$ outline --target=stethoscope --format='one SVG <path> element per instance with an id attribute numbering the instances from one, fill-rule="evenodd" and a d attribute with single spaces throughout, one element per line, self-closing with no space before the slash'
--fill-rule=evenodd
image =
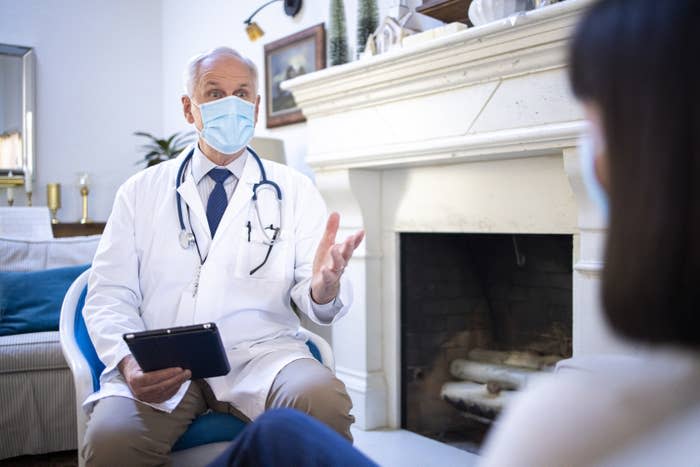
<path id="1" fill-rule="evenodd" d="M 251 154 L 259 167 L 261 177 L 260 181 L 253 186 L 253 194 L 252 199 L 259 227 L 265 238 L 264 242 L 268 247 L 265 257 L 262 263 L 250 271 L 250 276 L 263 267 L 267 261 L 274 245 L 278 240 L 282 227 L 282 192 L 279 186 L 275 182 L 268 180 L 265 169 L 260 158 L 252 148 L 246 147 Z M 178 190 L 185 178 L 185 170 L 191 160 L 194 153 L 194 147 L 185 158 L 181 164 L 177 174 L 176 187 L 176 200 L 179 224 L 180 224 L 179 243 L 183 249 L 188 249 L 194 244 L 202 266 L 207 258 L 202 256 L 196 236 L 192 228 L 189 206 L 185 202 L 189 228 L 189 232 L 185 226 L 184 219 L 181 206 L 182 202 L 181 196 Z M 266 188 L 275 192 L 279 215 L 279 224 L 276 228 L 273 223 L 268 226 L 263 225 L 258 204 L 258 190 L 265 190 Z M 247 224 L 249 243 L 252 227 L 249 220 Z M 268 234 L 268 230 L 272 232 L 272 235 Z"/>

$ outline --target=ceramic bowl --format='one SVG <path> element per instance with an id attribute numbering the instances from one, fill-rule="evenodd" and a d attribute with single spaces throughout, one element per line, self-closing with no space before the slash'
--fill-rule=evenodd
<path id="1" fill-rule="evenodd" d="M 474 25 L 478 26 L 507 17 L 516 13 L 526 11 L 531 4 L 531 0 L 473 0 L 469 8 L 468 13 L 469 18 Z"/>

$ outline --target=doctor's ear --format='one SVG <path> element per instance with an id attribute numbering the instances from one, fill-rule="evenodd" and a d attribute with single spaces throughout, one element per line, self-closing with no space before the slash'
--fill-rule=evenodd
<path id="1" fill-rule="evenodd" d="M 260 99 L 261 101 L 260 95 L 257 95 L 255 105 L 255 125 L 257 125 L 259 113 L 259 109 Z"/>
<path id="2" fill-rule="evenodd" d="M 185 118 L 188 123 L 193 124 L 195 121 L 194 117 L 192 113 L 192 105 L 190 97 L 186 95 L 181 96 L 181 100 L 183 107 L 183 113 Z"/>

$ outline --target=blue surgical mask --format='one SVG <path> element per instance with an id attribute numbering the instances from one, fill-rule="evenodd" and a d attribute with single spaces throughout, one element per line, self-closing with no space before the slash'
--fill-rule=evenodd
<path id="1" fill-rule="evenodd" d="M 254 134 L 255 119 L 255 105 L 235 96 L 231 96 L 206 103 L 198 104 L 191 102 L 200 109 L 203 127 L 198 133 L 209 146 L 224 154 L 233 154 L 247 146 Z"/>
<path id="2" fill-rule="evenodd" d="M 607 220 L 609 209 L 609 202 L 607 192 L 601 184 L 597 176 L 595 169 L 596 147 L 593 138 L 590 133 L 585 133 L 580 139 L 579 144 L 579 148 L 582 178 L 589 197 L 599 209 L 605 219 Z"/>

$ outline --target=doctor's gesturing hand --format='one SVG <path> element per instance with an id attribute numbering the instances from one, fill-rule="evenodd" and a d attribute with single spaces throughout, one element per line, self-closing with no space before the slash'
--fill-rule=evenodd
<path id="1" fill-rule="evenodd" d="M 170 368 L 148 372 L 144 372 L 132 355 L 128 355 L 120 361 L 118 366 L 119 370 L 122 374 L 133 394 L 138 400 L 150 403 L 158 403 L 166 401 L 176 394 L 182 384 L 186 381 L 191 378 L 191 371 L 178 368 Z"/>
<path id="2" fill-rule="evenodd" d="M 311 284 L 311 294 L 313 301 L 319 304 L 325 304 L 335 299 L 339 291 L 341 277 L 347 264 L 352 256 L 355 250 L 363 240 L 365 233 L 361 230 L 350 236 L 343 243 L 335 243 L 340 217 L 338 213 L 332 212 L 328 219 L 325 232 L 316 252 L 313 264 L 313 274 Z"/>

